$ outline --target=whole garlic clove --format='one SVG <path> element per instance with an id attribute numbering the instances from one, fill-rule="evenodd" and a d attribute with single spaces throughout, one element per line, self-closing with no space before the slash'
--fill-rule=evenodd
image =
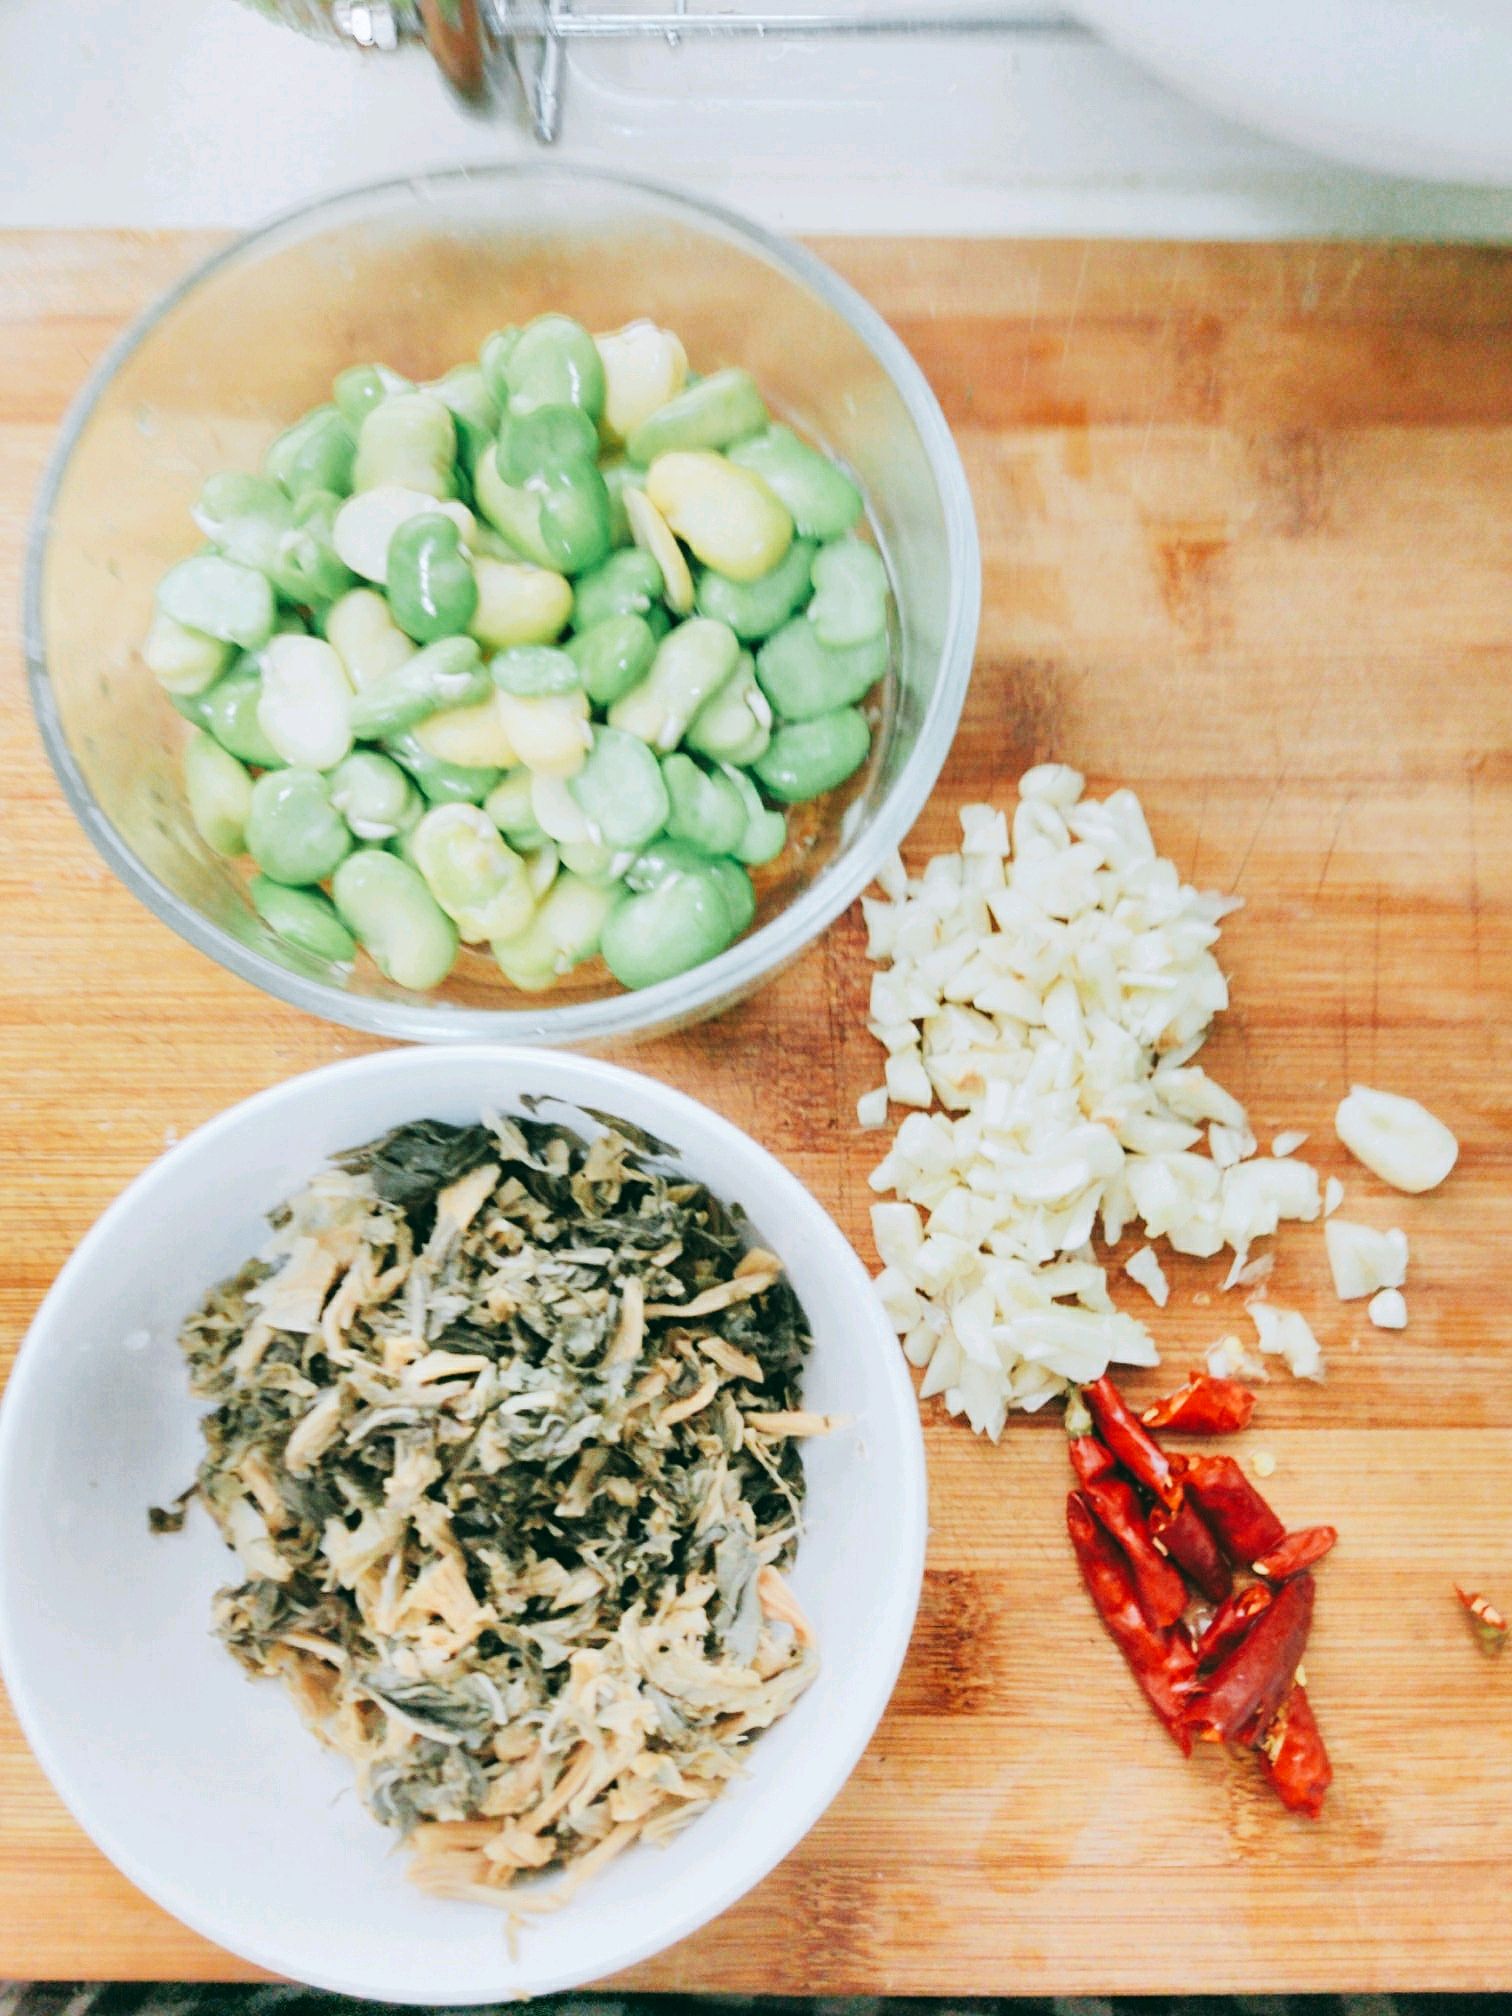
<path id="1" fill-rule="evenodd" d="M 1458 1157 L 1458 1143 L 1452 1132 L 1416 1100 L 1358 1085 L 1341 1101 L 1336 1114 L 1336 1131 L 1346 1147 L 1368 1169 L 1396 1188 L 1415 1195 L 1435 1188 L 1448 1176 Z"/>

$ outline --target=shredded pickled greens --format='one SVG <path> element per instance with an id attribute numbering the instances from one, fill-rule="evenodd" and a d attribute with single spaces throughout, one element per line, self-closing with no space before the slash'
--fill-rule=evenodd
<path id="1" fill-rule="evenodd" d="M 439 1893 L 500 1899 L 522 1873 L 570 1868 L 575 1882 L 637 1838 L 666 1839 L 737 1776 L 747 1740 L 787 1711 L 817 1670 L 810 1633 L 781 1576 L 797 1545 L 804 1484 L 797 1439 L 829 1424 L 801 1410 L 800 1383 L 810 1332 L 777 1258 L 756 1246 L 705 1188 L 664 1175 L 615 1130 L 586 1141 L 563 1128 L 523 1118 L 470 1127 L 420 1122 L 341 1156 L 275 1214 L 269 1244 L 192 1315 L 181 1334 L 194 1393 L 211 1403 L 197 1488 L 245 1573 L 214 1602 L 219 1635 L 251 1673 L 281 1679 L 314 1732 L 352 1761 L 368 1808 L 409 1840 L 416 1880 Z"/>

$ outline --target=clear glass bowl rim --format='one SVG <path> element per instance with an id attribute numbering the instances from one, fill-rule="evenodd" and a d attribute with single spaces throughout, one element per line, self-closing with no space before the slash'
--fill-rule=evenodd
<path id="1" fill-rule="evenodd" d="M 816 255 L 726 208 L 654 180 L 556 161 L 463 165 L 357 185 L 288 209 L 208 255 L 158 298 L 111 344 L 67 410 L 32 511 L 23 576 L 23 641 L 33 708 L 47 756 L 75 816 L 111 869 L 162 923 L 231 972 L 294 1007 L 340 1025 L 400 1041 L 578 1044 L 609 1041 L 697 1020 L 755 989 L 818 938 L 865 888 L 917 819 L 948 755 L 969 685 L 980 611 L 981 565 L 975 513 L 959 453 L 934 393 L 908 350 L 876 310 Z M 54 702 L 45 649 L 42 592 L 54 506 L 76 444 L 123 364 L 201 283 L 291 228 L 372 206 L 376 199 L 483 182 L 511 188 L 534 180 L 579 181 L 641 196 L 742 242 L 820 298 L 869 349 L 893 385 L 918 431 L 940 494 L 950 558 L 949 603 L 942 629 L 939 674 L 905 764 L 854 845 L 779 915 L 699 968 L 650 987 L 593 1000 L 509 1010 L 479 1009 L 421 996 L 412 1004 L 356 994 L 295 973 L 220 928 L 158 880 L 120 838 L 100 809 L 69 748 Z"/>

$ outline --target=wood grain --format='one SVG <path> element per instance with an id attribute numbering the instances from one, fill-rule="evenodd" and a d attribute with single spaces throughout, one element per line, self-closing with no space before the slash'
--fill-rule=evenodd
<path id="1" fill-rule="evenodd" d="M 986 596 L 978 673 L 954 756 L 912 843 L 920 855 L 949 842 L 960 801 L 1008 795 L 1023 766 L 1052 755 L 1141 791 L 1158 841 L 1187 875 L 1247 898 L 1223 939 L 1236 1002 L 1211 1051 L 1262 1127 L 1301 1126 L 1360 1214 L 1410 1231 L 1409 1330 L 1387 1336 L 1332 1300 L 1316 1230 L 1283 1239 L 1272 1294 L 1314 1313 L 1330 1359 L 1326 1387 L 1270 1386 L 1254 1436 L 1278 1457 L 1272 1495 L 1290 1520 L 1335 1519 L 1345 1536 L 1325 1572 L 1308 1678 L 1339 1772 L 1328 1814 L 1316 1827 L 1288 1818 L 1220 1756 L 1184 1765 L 1141 1710 L 1074 1581 L 1059 1521 L 1065 1462 L 1052 1423 L 1016 1424 L 996 1449 L 927 1410 L 934 1521 L 922 1619 L 892 1710 L 843 1798 L 791 1859 L 735 1911 L 633 1976 L 639 1986 L 789 1992 L 1483 1988 L 1507 1987 L 1506 1872 L 1512 1860 L 1512 1665 L 1479 1659 L 1451 1605 L 1454 1577 L 1512 1600 L 1512 1165 L 1512 510 L 1512 257 L 1487 250 L 1352 246 L 1242 247 L 861 242 L 824 248 L 895 324 L 929 372 L 965 454 L 984 537 Z M 268 1001 L 174 939 L 111 879 L 69 817 L 39 752 L 9 642 L 1 778 L 9 837 L 0 866 L 6 1199 L 2 1363 L 85 1227 L 167 1142 L 251 1091 L 369 1044 Z M 860 1020 L 869 971 L 851 918 L 778 983 L 722 1022 L 620 1057 L 709 1100 L 788 1162 L 871 1258 L 864 1175 L 879 1151 L 852 1123 L 854 1097 L 881 1075 Z M 14 609 L 29 500 L 63 406 L 120 322 L 183 270 L 199 241 L 109 236 L 0 238 L 0 604 Z M 75 1830 L 0 1711 L 0 1975 L 234 1977 L 246 1971 L 150 1906 Z M 1329 1114 L 1352 1078 L 1424 1095 L 1461 1135 L 1461 1168 L 1438 1196 L 1391 1201 L 1337 1148 Z M 1214 1269 L 1175 1262 L 1173 1304 L 1155 1324 L 1175 1365 L 1243 1316 L 1217 1295 Z"/>

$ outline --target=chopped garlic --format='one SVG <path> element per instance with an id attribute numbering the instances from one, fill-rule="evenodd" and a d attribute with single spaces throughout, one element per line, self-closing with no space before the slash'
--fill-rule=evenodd
<path id="1" fill-rule="evenodd" d="M 1143 1287 L 1158 1306 L 1164 1308 L 1169 1300 L 1169 1285 L 1158 1258 L 1151 1246 L 1145 1245 L 1138 1249 L 1125 1263 L 1124 1271 L 1139 1285 Z"/>
<path id="2" fill-rule="evenodd" d="M 1237 1335 L 1225 1336 L 1206 1350 L 1205 1361 L 1208 1372 L 1214 1377 L 1252 1381 L 1264 1381 L 1269 1377 L 1262 1359 L 1254 1354 Z"/>
<path id="3" fill-rule="evenodd" d="M 1324 1218 L 1331 1217 L 1343 1203 L 1345 1193 L 1343 1183 L 1335 1176 L 1330 1175 L 1327 1179 L 1324 1190 Z"/>
<path id="4" fill-rule="evenodd" d="M 856 1108 L 858 1124 L 864 1129 L 875 1130 L 886 1125 L 889 1101 L 886 1085 L 867 1091 L 858 1098 Z"/>
<path id="5" fill-rule="evenodd" d="M 1255 1474 L 1262 1479 L 1268 1478 L 1276 1472 L 1277 1460 L 1273 1453 L 1267 1449 L 1259 1449 L 1252 1452 L 1251 1463 Z"/>
<path id="6" fill-rule="evenodd" d="M 1336 1217 L 1325 1224 L 1325 1240 L 1335 1291 L 1341 1301 L 1366 1297 L 1382 1289 L 1399 1289 L 1405 1281 L 1408 1258 L 1408 1243 L 1404 1232 L 1395 1228 L 1387 1232 Z"/>
<path id="7" fill-rule="evenodd" d="M 1309 1138 L 1308 1132 L 1300 1130 L 1285 1130 L 1275 1136 L 1272 1146 L 1272 1154 L 1278 1158 L 1285 1158 L 1295 1153 Z"/>
<path id="8" fill-rule="evenodd" d="M 1144 1325 L 1115 1309 L 1091 1239 L 1115 1242 L 1133 1227 L 1185 1254 L 1210 1258 L 1231 1247 L 1247 1283 L 1264 1275 L 1248 1251 L 1286 1219 L 1316 1219 L 1321 1208 L 1317 1173 L 1301 1161 L 1259 1156 L 1243 1106 L 1192 1062 L 1229 993 L 1213 949 L 1233 900 L 1192 890 L 1157 852 L 1137 797 L 1124 789 L 1099 802 L 1082 798 L 1082 777 L 1064 765 L 1041 765 L 1024 777 L 1011 819 L 977 804 L 962 809 L 963 847 L 909 878 L 889 862 L 882 895 L 862 899 L 873 975 L 867 1027 L 885 1049 L 888 1097 L 910 1107 L 869 1184 L 914 1215 L 879 1225 L 883 1299 L 924 1388 L 985 1433 L 999 1434 L 1009 1408 L 1032 1409 L 1115 1363 L 1154 1364 L 1158 1354 Z M 1165 1277 L 1150 1249 L 1129 1270 L 1156 1297 Z"/>
<path id="9" fill-rule="evenodd" d="M 1451 1131 L 1416 1100 L 1356 1085 L 1338 1106 L 1335 1127 L 1346 1148 L 1371 1171 L 1396 1188 L 1415 1195 L 1434 1188 L 1448 1176 L 1458 1157 L 1458 1143 Z"/>
<path id="10" fill-rule="evenodd" d="M 1282 1357 L 1295 1377 L 1322 1381 L 1324 1375 L 1322 1355 L 1318 1340 L 1304 1317 L 1297 1311 L 1283 1309 L 1261 1301 L 1252 1301 L 1246 1305 L 1258 1332 L 1261 1352 Z"/>
<path id="11" fill-rule="evenodd" d="M 1372 1324 L 1381 1329 L 1399 1330 L 1406 1329 L 1408 1315 L 1406 1301 L 1397 1287 L 1386 1287 L 1374 1295 L 1367 1307 L 1367 1313 Z"/>
<path id="12" fill-rule="evenodd" d="M 1250 1261 L 1242 1249 L 1236 1253 L 1228 1273 L 1221 1285 L 1221 1292 L 1227 1292 L 1236 1287 L 1248 1287 L 1257 1286 L 1269 1277 L 1274 1268 L 1274 1254 L 1263 1254 Z"/>

